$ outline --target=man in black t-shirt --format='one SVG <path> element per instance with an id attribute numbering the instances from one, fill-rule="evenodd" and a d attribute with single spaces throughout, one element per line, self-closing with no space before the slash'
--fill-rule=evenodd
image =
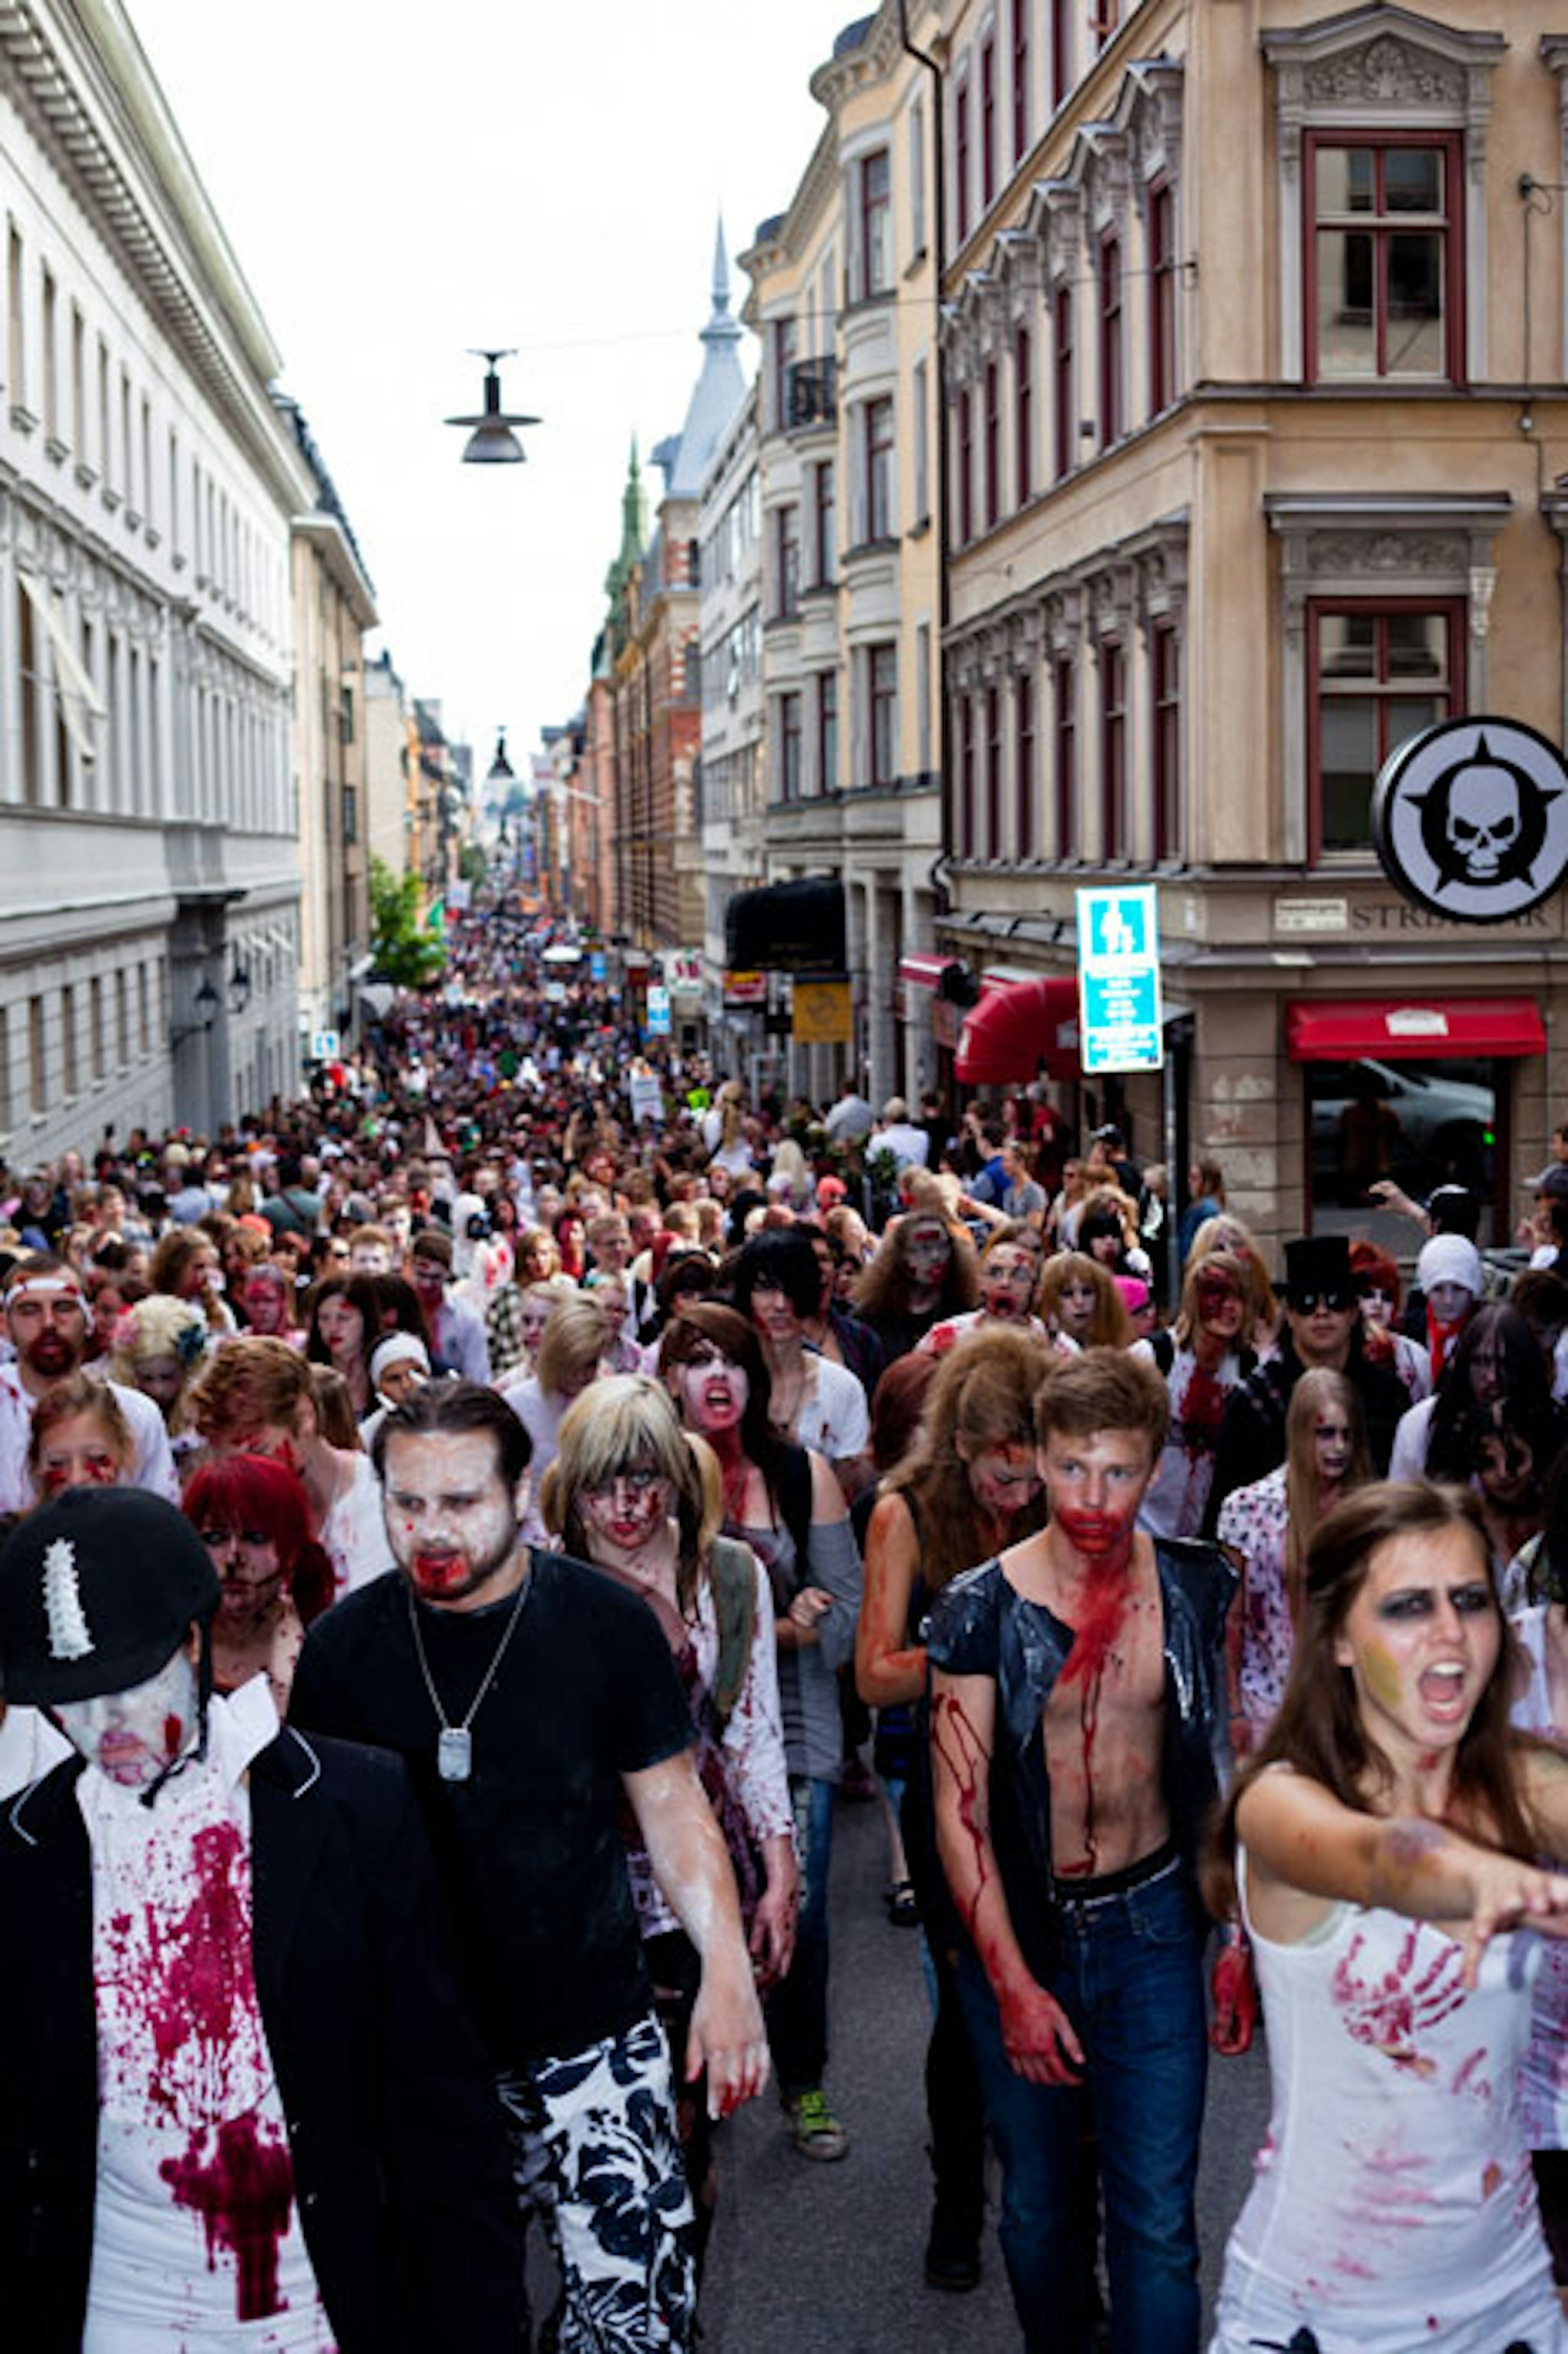
<path id="1" fill-rule="evenodd" d="M 565 2344 L 610 2344 L 631 2354 L 687 2348 L 693 2328 L 692 2209 L 681 2169 L 667 2050 L 652 2010 L 620 1829 L 629 1805 L 662 1887 L 703 1958 L 703 1979 L 683 2066 L 691 2078 L 706 2066 L 711 2110 L 720 2115 L 761 2090 L 768 2061 L 728 1855 L 690 1761 L 691 1716 L 657 1620 L 641 1602 L 589 1567 L 523 1543 L 529 1438 L 502 1398 L 472 1384 L 432 1381 L 384 1423 L 376 1442 L 391 1546 L 400 1568 L 356 1592 L 311 1628 L 292 1688 L 291 1722 L 395 1750 L 407 1761 L 445 1880 L 478 2010 L 494 2053 L 524 2203 L 542 2211 L 562 2267 Z"/>

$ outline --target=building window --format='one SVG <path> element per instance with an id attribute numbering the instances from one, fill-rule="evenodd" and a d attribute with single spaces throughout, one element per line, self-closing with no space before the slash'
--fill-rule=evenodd
<path id="1" fill-rule="evenodd" d="M 31 996 L 28 1002 L 29 1106 L 33 1115 L 42 1116 L 48 1108 L 46 1020 L 44 999 L 40 996 Z"/>
<path id="2" fill-rule="evenodd" d="M 911 106 L 908 120 L 908 154 L 911 229 L 914 253 L 918 256 L 926 248 L 926 189 L 925 110 L 923 101 L 916 96 Z"/>
<path id="3" fill-rule="evenodd" d="M 973 856 L 975 848 L 974 798 L 974 698 L 967 693 L 958 696 L 959 801 L 957 832 L 961 856 Z"/>
<path id="4" fill-rule="evenodd" d="M 1151 188 L 1149 198 L 1150 288 L 1149 343 L 1150 416 L 1158 416 L 1176 398 L 1176 358 L 1177 286 L 1174 192 L 1168 182 Z"/>
<path id="5" fill-rule="evenodd" d="M 832 460 L 816 464 L 812 471 L 813 585 L 821 587 L 832 584 L 836 554 L 835 468 Z"/>
<path id="6" fill-rule="evenodd" d="M 1077 753 L 1077 686 L 1075 660 L 1070 656 L 1060 656 L 1054 664 L 1054 749 L 1056 858 L 1066 861 L 1076 855 Z"/>
<path id="7" fill-rule="evenodd" d="M 1103 49 L 1112 39 L 1118 27 L 1119 13 L 1119 0 L 1089 0 L 1089 14 L 1090 28 L 1097 48 Z"/>
<path id="8" fill-rule="evenodd" d="M 1102 238 L 1098 256 L 1100 447 L 1107 448 L 1120 438 L 1124 429 L 1122 400 L 1123 323 L 1120 239 L 1113 233 Z"/>
<path id="9" fill-rule="evenodd" d="M 1106 641 L 1099 651 L 1102 854 L 1107 860 L 1120 859 L 1126 855 L 1127 771 L 1127 656 L 1119 641 Z"/>
<path id="10" fill-rule="evenodd" d="M 799 801 L 801 790 L 801 728 L 800 696 L 796 691 L 781 695 L 779 701 L 780 799 L 789 803 Z"/>
<path id="11" fill-rule="evenodd" d="M 1022 159 L 1029 145 L 1031 49 L 1030 45 L 1030 11 L 1033 0 L 1012 0 L 1012 156 L 1015 166 Z"/>
<path id="12" fill-rule="evenodd" d="M 343 840 L 345 845 L 354 845 L 358 840 L 358 811 L 356 786 L 345 783 L 342 788 Z"/>
<path id="13" fill-rule="evenodd" d="M 1022 326 L 1015 333 L 1013 359 L 1015 495 L 1017 507 L 1022 509 L 1033 493 L 1033 347 L 1030 331 Z"/>
<path id="14" fill-rule="evenodd" d="M 1054 343 L 1053 362 L 1053 453 L 1054 479 L 1061 482 L 1073 469 L 1076 437 L 1073 292 L 1065 282 L 1056 288 L 1053 303 Z"/>
<path id="15" fill-rule="evenodd" d="M 960 82 L 954 91 L 954 165 L 955 228 L 958 244 L 961 246 L 967 239 L 969 228 L 970 175 L 970 122 L 969 90 L 967 82 Z"/>
<path id="16" fill-rule="evenodd" d="M 1049 37 L 1050 102 L 1053 111 L 1059 108 L 1066 97 L 1070 84 L 1069 40 L 1070 35 L 1069 21 L 1073 0 L 1049 0 Z"/>
<path id="17" fill-rule="evenodd" d="M 25 259 L 23 239 L 14 223 L 8 228 L 7 252 L 7 372 L 10 401 L 13 408 L 26 408 Z"/>
<path id="18" fill-rule="evenodd" d="M 93 976 L 90 981 L 89 1012 L 90 1067 L 93 1079 L 101 1082 L 106 1075 L 106 1053 L 103 986 L 101 977 Z"/>
<path id="19" fill-rule="evenodd" d="M 1457 380 L 1463 376 L 1458 228 L 1461 186 L 1458 137 L 1427 135 L 1358 140 L 1309 133 L 1305 145 L 1314 213 L 1306 258 L 1307 313 L 1310 377 L 1317 382 L 1353 379 Z"/>
<path id="20" fill-rule="evenodd" d="M 68 1101 L 75 1097 L 79 1089 L 79 1044 L 77 1034 L 77 992 L 74 984 L 65 984 L 60 993 L 62 1092 Z"/>
<path id="21" fill-rule="evenodd" d="M 1433 605 L 1403 600 L 1386 605 L 1327 600 L 1308 605 L 1311 854 L 1370 851 L 1370 795 L 1378 772 L 1392 750 L 1414 733 L 1462 713 L 1463 606 L 1457 600 Z"/>
<path id="22" fill-rule="evenodd" d="M 884 397 L 865 403 L 865 442 L 867 536 L 871 541 L 886 540 L 894 535 L 894 404 L 891 397 Z"/>
<path id="23" fill-rule="evenodd" d="M 862 290 L 866 297 L 885 293 L 893 282 L 889 152 L 883 148 L 864 157 L 860 164 L 861 228 L 860 246 Z"/>
<path id="24" fill-rule="evenodd" d="M 996 191 L 996 55 L 994 39 L 988 37 L 980 47 L 980 212 L 988 211 L 994 199 Z"/>
<path id="25" fill-rule="evenodd" d="M 1154 854 L 1157 861 L 1179 855 L 1181 729 L 1181 643 L 1177 624 L 1168 620 L 1154 623 L 1150 640 L 1152 699 L 1152 775 L 1154 800 Z"/>
<path id="26" fill-rule="evenodd" d="M 152 1053 L 152 1036 L 148 970 L 144 962 L 137 967 L 137 1021 L 140 1055 L 144 1059 Z"/>
<path id="27" fill-rule="evenodd" d="M 21 736 L 20 739 L 22 801 L 28 805 L 37 805 L 40 798 L 41 738 L 40 731 L 41 684 L 38 673 L 38 652 L 32 603 L 19 578 L 14 591 L 16 610 Z"/>
<path id="28" fill-rule="evenodd" d="M 929 372 L 926 359 L 916 361 L 912 376 L 913 493 L 916 525 L 924 524 L 929 518 L 928 406 Z"/>
<path id="29" fill-rule="evenodd" d="M 833 669 L 819 673 L 817 683 L 817 758 L 819 790 L 826 794 L 836 790 L 839 779 L 838 724 L 838 673 Z"/>
<path id="30" fill-rule="evenodd" d="M 985 845 L 987 855 L 995 860 L 1001 854 L 1001 822 L 1003 751 L 1001 691 L 993 684 L 985 692 Z"/>
<path id="31" fill-rule="evenodd" d="M 776 430 L 787 427 L 789 416 L 789 372 L 795 362 L 798 347 L 798 323 L 793 315 L 777 318 L 772 323 L 773 356 L 773 424 Z"/>
<path id="32" fill-rule="evenodd" d="M 957 406 L 957 441 L 956 451 L 958 533 L 959 544 L 966 544 L 973 537 L 972 460 L 972 397 L 969 387 L 959 391 Z"/>
<path id="33" fill-rule="evenodd" d="M 1015 762 L 1014 792 L 1014 855 L 1020 862 L 1035 856 L 1035 705 L 1033 678 L 1029 673 L 1021 673 L 1014 681 Z"/>
<path id="34" fill-rule="evenodd" d="M 896 722 L 896 647 L 890 642 L 868 649 L 867 666 L 870 773 L 868 781 L 875 787 L 894 784 L 897 775 Z"/>
<path id="35" fill-rule="evenodd" d="M 917 625 L 916 636 L 916 753 L 918 769 L 923 779 L 929 777 L 932 766 L 932 719 L 931 698 L 932 678 L 932 633 L 929 622 L 923 621 Z"/>
<path id="36" fill-rule="evenodd" d="M 986 362 L 983 377 L 982 462 L 983 510 L 986 529 L 993 528 L 998 522 L 1000 508 L 1000 370 L 995 358 Z"/>
<path id="37" fill-rule="evenodd" d="M 800 576 L 800 518 L 798 506 L 791 503 L 776 510 L 776 587 L 775 616 L 779 619 L 790 619 L 798 615 Z"/>
<path id="38" fill-rule="evenodd" d="M 41 270 L 42 358 L 44 425 L 46 435 L 58 441 L 59 438 L 59 425 L 58 346 L 58 296 L 56 280 L 46 265 Z"/>

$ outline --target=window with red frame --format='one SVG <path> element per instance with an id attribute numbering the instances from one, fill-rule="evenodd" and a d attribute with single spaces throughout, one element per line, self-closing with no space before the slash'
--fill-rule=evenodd
<path id="1" fill-rule="evenodd" d="M 959 801 L 957 834 L 961 856 L 973 856 L 975 847 L 974 771 L 974 698 L 967 693 L 959 693 L 956 697 L 959 748 Z"/>
<path id="2" fill-rule="evenodd" d="M 985 854 L 992 859 L 1000 855 L 1003 753 L 1001 691 L 992 685 L 985 693 Z"/>
<path id="3" fill-rule="evenodd" d="M 1109 43 L 1118 27 L 1119 14 L 1119 0 L 1089 0 L 1089 15 L 1090 27 L 1097 48 L 1102 48 Z"/>
<path id="4" fill-rule="evenodd" d="M 1000 510 L 1000 368 L 994 357 L 986 363 L 983 379 L 982 458 L 983 511 L 985 528 L 993 528 L 998 522 Z"/>
<path id="5" fill-rule="evenodd" d="M 867 537 L 873 541 L 888 539 L 894 535 L 894 406 L 891 397 L 882 397 L 864 404 Z"/>
<path id="6" fill-rule="evenodd" d="M 787 802 L 799 801 L 801 791 L 801 752 L 802 748 L 800 695 L 795 691 L 779 695 L 779 799 Z"/>
<path id="7" fill-rule="evenodd" d="M 1463 712 L 1463 603 L 1459 600 L 1409 600 L 1376 604 L 1353 600 L 1324 600 L 1308 605 L 1308 728 L 1312 854 L 1371 850 L 1370 798 L 1376 775 L 1391 751 L 1414 733 Z"/>
<path id="8" fill-rule="evenodd" d="M 1030 330 L 1022 326 L 1015 334 L 1013 357 L 1015 493 L 1017 507 L 1022 508 L 1031 498 L 1033 488 L 1033 346 Z"/>
<path id="9" fill-rule="evenodd" d="M 812 471 L 813 586 L 828 586 L 833 579 L 836 557 L 836 506 L 834 462 L 831 461 L 817 462 Z"/>
<path id="10" fill-rule="evenodd" d="M 888 152 L 884 148 L 863 157 L 860 166 L 861 218 L 861 292 L 866 297 L 887 292 L 892 283 L 890 164 Z"/>
<path id="11" fill-rule="evenodd" d="M 1066 97 L 1069 86 L 1069 14 L 1074 0 L 1050 0 L 1049 38 L 1050 103 L 1053 111 L 1059 108 Z"/>
<path id="12" fill-rule="evenodd" d="M 1150 192 L 1148 215 L 1150 254 L 1148 345 L 1150 370 L 1150 413 L 1156 417 L 1175 399 L 1177 381 L 1177 291 L 1174 191 L 1168 183 L 1158 183 Z"/>
<path id="13" fill-rule="evenodd" d="M 1012 159 L 1015 165 L 1023 157 L 1029 143 L 1030 123 L 1030 80 L 1031 66 L 1030 12 L 1034 0 L 1012 0 Z"/>
<path id="14" fill-rule="evenodd" d="M 896 648 L 892 642 L 869 648 L 866 655 L 869 716 L 870 784 L 886 786 L 895 782 L 897 772 L 896 719 Z"/>
<path id="15" fill-rule="evenodd" d="M 1315 382 L 1462 380 L 1462 144 L 1457 134 L 1424 133 L 1384 137 L 1308 134 L 1304 182 L 1311 196 L 1306 268 L 1308 376 Z"/>
<path id="16" fill-rule="evenodd" d="M 1054 479 L 1061 481 L 1073 470 L 1076 447 L 1075 378 L 1074 346 L 1074 303 L 1072 288 L 1065 283 L 1056 286 L 1053 300 L 1053 456 Z"/>
<path id="17" fill-rule="evenodd" d="M 954 93 L 954 221 L 957 241 L 960 245 L 967 239 L 969 228 L 970 183 L 970 94 L 969 85 L 967 81 L 957 84 Z"/>
<path id="18" fill-rule="evenodd" d="M 1118 440 L 1124 431 L 1122 381 L 1123 357 L 1123 287 L 1120 239 L 1112 232 L 1101 239 L 1097 260 L 1099 353 L 1100 446 L 1105 449 Z"/>
<path id="19" fill-rule="evenodd" d="M 1103 856 L 1110 861 L 1126 855 L 1127 770 L 1127 655 L 1120 641 L 1104 641 L 1099 650 L 1101 789 Z"/>
<path id="20" fill-rule="evenodd" d="M 800 507 L 792 503 L 776 510 L 776 618 L 790 619 L 798 614 L 800 582 Z"/>
<path id="21" fill-rule="evenodd" d="M 1073 656 L 1060 656 L 1054 663 L 1054 779 L 1055 813 L 1056 855 L 1062 861 L 1076 855 L 1077 755 L 1077 665 Z"/>
<path id="22" fill-rule="evenodd" d="M 1015 857 L 1022 861 L 1035 856 L 1035 701 L 1033 678 L 1029 673 L 1021 673 L 1014 682 L 1014 813 Z"/>
<path id="23" fill-rule="evenodd" d="M 960 544 L 967 544 L 973 535 L 972 397 L 969 387 L 959 390 L 957 403 L 955 459 L 958 532 Z"/>
<path id="24" fill-rule="evenodd" d="M 996 190 L 996 57 L 994 38 L 987 37 L 980 47 L 980 210 L 983 215 L 994 200 Z"/>
<path id="25" fill-rule="evenodd" d="M 1179 630 L 1174 620 L 1156 621 L 1150 633 L 1150 664 L 1152 696 L 1152 772 L 1154 794 L 1154 853 L 1156 859 L 1171 859 L 1181 854 L 1181 659 Z"/>
<path id="26" fill-rule="evenodd" d="M 817 683 L 817 741 L 818 790 L 823 793 L 833 792 L 838 783 L 838 678 L 836 671 L 827 670 L 819 673 Z"/>

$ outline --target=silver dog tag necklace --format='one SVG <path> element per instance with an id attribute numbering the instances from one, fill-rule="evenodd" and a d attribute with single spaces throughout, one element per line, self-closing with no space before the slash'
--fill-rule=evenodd
<path id="1" fill-rule="evenodd" d="M 466 1783 L 472 1774 L 472 1723 L 497 1673 L 532 1585 L 531 1564 L 520 1587 L 497 1646 L 467 1712 L 459 1723 L 453 1723 L 448 1717 L 436 1687 L 427 1656 L 416 1602 L 411 1588 L 405 1588 L 415 1649 L 426 1688 L 440 1726 L 437 1746 L 437 1768 L 440 1778 L 448 1783 Z"/>

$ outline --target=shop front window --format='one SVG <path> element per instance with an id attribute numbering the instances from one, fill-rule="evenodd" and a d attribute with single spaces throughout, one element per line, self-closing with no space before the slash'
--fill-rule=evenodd
<path id="1" fill-rule="evenodd" d="M 1505 1098 L 1506 1066 L 1490 1057 L 1388 1062 L 1364 1057 L 1352 1062 L 1312 1062 L 1305 1069 L 1313 1227 L 1315 1231 L 1368 1234 L 1399 1256 L 1408 1256 L 1413 1245 L 1408 1219 L 1388 1214 L 1375 1187 L 1389 1180 L 1413 1201 L 1421 1204 L 1440 1184 L 1457 1183 L 1477 1193 L 1481 1203 L 1480 1242 L 1510 1239 L 1495 1229 L 1493 1208 L 1499 1162 L 1499 1119 Z"/>

